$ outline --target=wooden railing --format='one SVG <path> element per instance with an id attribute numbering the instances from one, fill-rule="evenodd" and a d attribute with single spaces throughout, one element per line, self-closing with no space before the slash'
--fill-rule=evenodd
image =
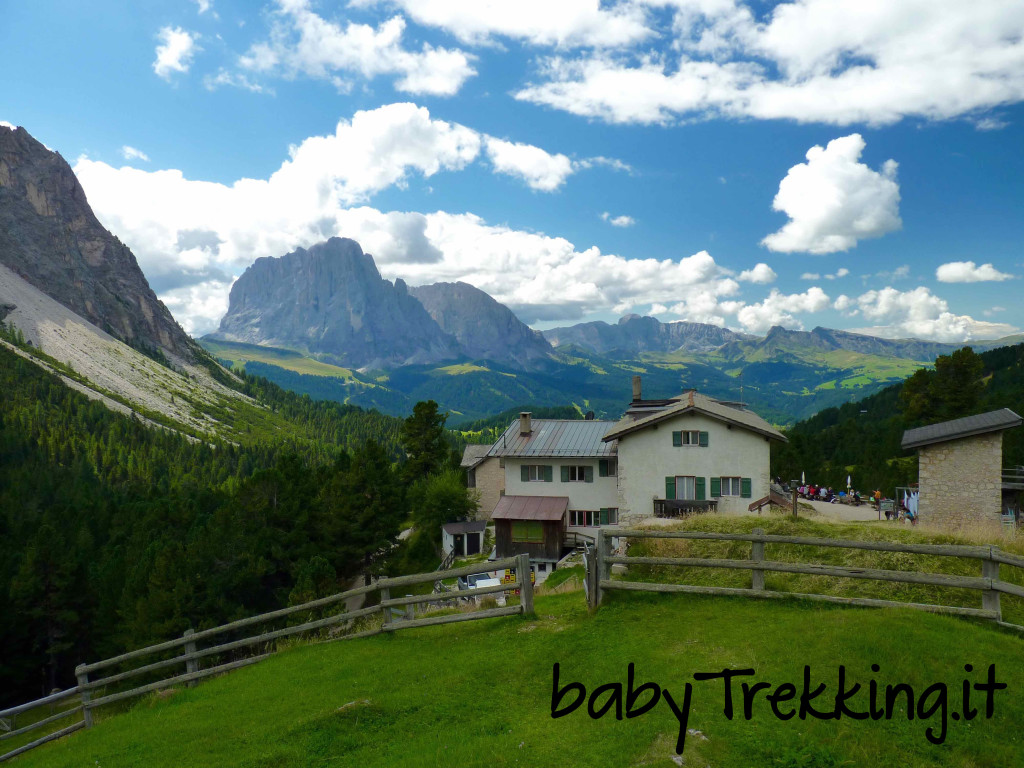
<path id="1" fill-rule="evenodd" d="M 861 606 L 907 608 L 986 619 L 1008 628 L 1024 630 L 1024 626 L 1003 622 L 1000 604 L 1001 593 L 1024 598 L 1024 587 L 1000 580 L 1000 565 L 1024 569 L 1024 557 L 1006 553 L 994 546 L 939 545 L 876 541 L 860 541 L 798 536 L 768 535 L 760 528 L 749 534 L 735 534 L 689 531 L 623 530 L 612 532 L 600 531 L 596 554 L 591 560 L 593 588 L 590 593 L 591 607 L 598 607 L 606 590 L 686 593 L 774 598 L 797 598 Z M 980 609 L 967 607 L 767 590 L 764 583 L 764 572 L 794 573 L 979 590 L 982 597 Z M 786 544 L 967 558 L 981 560 L 981 577 L 765 560 L 765 544 Z M 683 557 L 616 556 L 612 554 L 612 537 L 619 538 L 653 538 L 751 542 L 751 554 L 748 560 Z M 751 571 L 751 587 L 742 588 L 625 581 L 610 579 L 610 567 L 615 564 L 737 569 Z"/>
<path id="2" fill-rule="evenodd" d="M 417 627 L 438 625 L 533 612 L 533 591 L 527 555 L 446 570 L 445 579 L 490 571 L 515 568 L 516 581 L 486 588 L 392 598 L 392 590 L 437 580 L 437 572 L 381 579 L 374 583 L 306 603 L 199 631 L 187 630 L 182 637 L 75 668 L 78 686 L 34 701 L 0 711 L 0 720 L 10 728 L 0 728 L 0 743 L 76 715 L 82 716 L 77 722 L 0 755 L 1 762 L 47 742 L 93 725 L 93 712 L 98 708 L 178 685 L 194 685 L 198 680 L 253 664 L 275 653 L 272 643 L 280 639 L 324 629 L 335 629 L 378 614 L 384 618 L 380 624 L 357 632 L 340 633 L 328 639 L 351 639 Z M 322 611 L 347 600 L 380 591 L 380 603 L 221 643 L 220 636 L 307 612 Z M 468 612 L 415 618 L 416 606 L 447 604 L 519 589 L 520 604 Z M 17 716 L 35 709 L 70 701 L 74 706 L 18 728 Z M 116 690 L 117 684 L 140 677 L 160 678 L 125 690 Z M 227 661 L 236 652 L 251 653 L 255 645 L 257 653 Z M 176 667 L 184 673 L 161 676 Z M 203 662 L 212 658 L 216 664 L 203 668 Z M 215 643 L 201 648 L 206 641 Z"/>

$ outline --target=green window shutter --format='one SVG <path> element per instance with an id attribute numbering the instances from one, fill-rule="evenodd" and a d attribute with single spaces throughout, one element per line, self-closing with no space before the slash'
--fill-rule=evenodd
<path id="1" fill-rule="evenodd" d="M 695 500 L 705 500 L 705 477 L 695 477 Z"/>
<path id="2" fill-rule="evenodd" d="M 584 481 L 588 483 L 593 483 L 593 466 L 585 466 L 584 471 Z"/>
<path id="3" fill-rule="evenodd" d="M 544 482 L 553 482 L 553 465 L 543 465 L 543 472 Z"/>
<path id="4" fill-rule="evenodd" d="M 607 459 L 599 459 L 599 477 L 605 477 L 609 476 L 609 464 Z"/>
<path id="5" fill-rule="evenodd" d="M 608 525 L 608 508 L 600 508 L 600 525 Z"/>
<path id="6" fill-rule="evenodd" d="M 521 465 L 521 482 L 529 482 L 529 466 L 524 464 L 525 465 Z"/>
<path id="7" fill-rule="evenodd" d="M 672 443 L 674 447 L 682 447 L 682 431 L 672 431 Z"/>
<path id="8" fill-rule="evenodd" d="M 712 477 L 710 483 L 711 488 L 710 493 L 711 497 L 721 497 L 721 477 Z"/>
<path id="9" fill-rule="evenodd" d="M 561 482 L 565 483 L 569 481 L 569 466 L 563 465 L 560 469 L 561 478 Z"/>
<path id="10" fill-rule="evenodd" d="M 709 433 L 705 431 L 701 431 L 699 434 L 699 447 L 709 447 Z"/>
<path id="11" fill-rule="evenodd" d="M 750 498 L 752 494 L 752 485 L 751 478 L 741 478 L 741 497 L 746 498 Z"/>
<path id="12" fill-rule="evenodd" d="M 675 477 L 666 477 L 665 480 L 666 489 L 665 496 L 666 499 L 676 499 L 676 484 Z"/>

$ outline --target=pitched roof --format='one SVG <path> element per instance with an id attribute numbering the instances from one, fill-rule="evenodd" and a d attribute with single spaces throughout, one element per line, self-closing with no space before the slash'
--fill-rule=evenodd
<path id="1" fill-rule="evenodd" d="M 474 532 L 480 532 L 484 531 L 487 525 L 487 521 L 470 521 L 466 522 L 459 522 L 447 523 L 442 526 L 443 530 L 449 534 L 456 534 Z"/>
<path id="2" fill-rule="evenodd" d="M 712 418 L 785 442 L 786 438 L 766 421 L 753 412 L 729 405 L 697 392 L 691 390 L 674 399 L 671 404 L 651 414 L 636 418 L 627 417 L 613 425 L 603 439 L 609 441 L 683 414 L 692 412 L 701 413 Z"/>
<path id="3" fill-rule="evenodd" d="M 907 449 L 1003 430 L 1018 426 L 1024 421 L 1019 415 L 1007 408 L 938 423 L 904 431 L 901 447 Z"/>
<path id="4" fill-rule="evenodd" d="M 560 420 L 532 419 L 532 432 L 527 435 L 520 435 L 520 421 L 516 418 L 489 450 L 487 456 L 514 457 L 607 457 L 616 455 L 616 444 L 602 441 L 607 431 L 616 422 L 589 420 Z"/>
<path id="5" fill-rule="evenodd" d="M 491 446 L 488 444 L 469 444 L 465 446 L 463 456 L 459 465 L 464 468 L 474 468 L 486 458 Z"/>
<path id="6" fill-rule="evenodd" d="M 511 496 L 507 495 L 501 497 L 491 515 L 492 519 L 537 520 L 557 521 L 562 519 L 567 509 L 569 501 L 568 497 L 524 496 Z"/>

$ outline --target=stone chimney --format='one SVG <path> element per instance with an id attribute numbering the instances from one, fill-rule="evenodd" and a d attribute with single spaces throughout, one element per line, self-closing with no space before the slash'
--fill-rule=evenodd
<path id="1" fill-rule="evenodd" d="M 642 400 L 641 376 L 635 374 L 632 378 L 632 399 L 634 403 Z"/>
<path id="2" fill-rule="evenodd" d="M 532 414 L 529 412 L 520 412 L 520 432 L 521 436 L 531 435 L 532 431 Z"/>

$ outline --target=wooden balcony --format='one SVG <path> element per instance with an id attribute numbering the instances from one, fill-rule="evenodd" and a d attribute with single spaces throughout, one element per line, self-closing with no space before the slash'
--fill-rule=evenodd
<path id="1" fill-rule="evenodd" d="M 696 514 L 711 513 L 717 512 L 718 501 L 716 499 L 699 501 L 695 500 L 661 499 L 654 499 L 653 505 L 654 516 L 661 518 L 685 518 Z"/>

